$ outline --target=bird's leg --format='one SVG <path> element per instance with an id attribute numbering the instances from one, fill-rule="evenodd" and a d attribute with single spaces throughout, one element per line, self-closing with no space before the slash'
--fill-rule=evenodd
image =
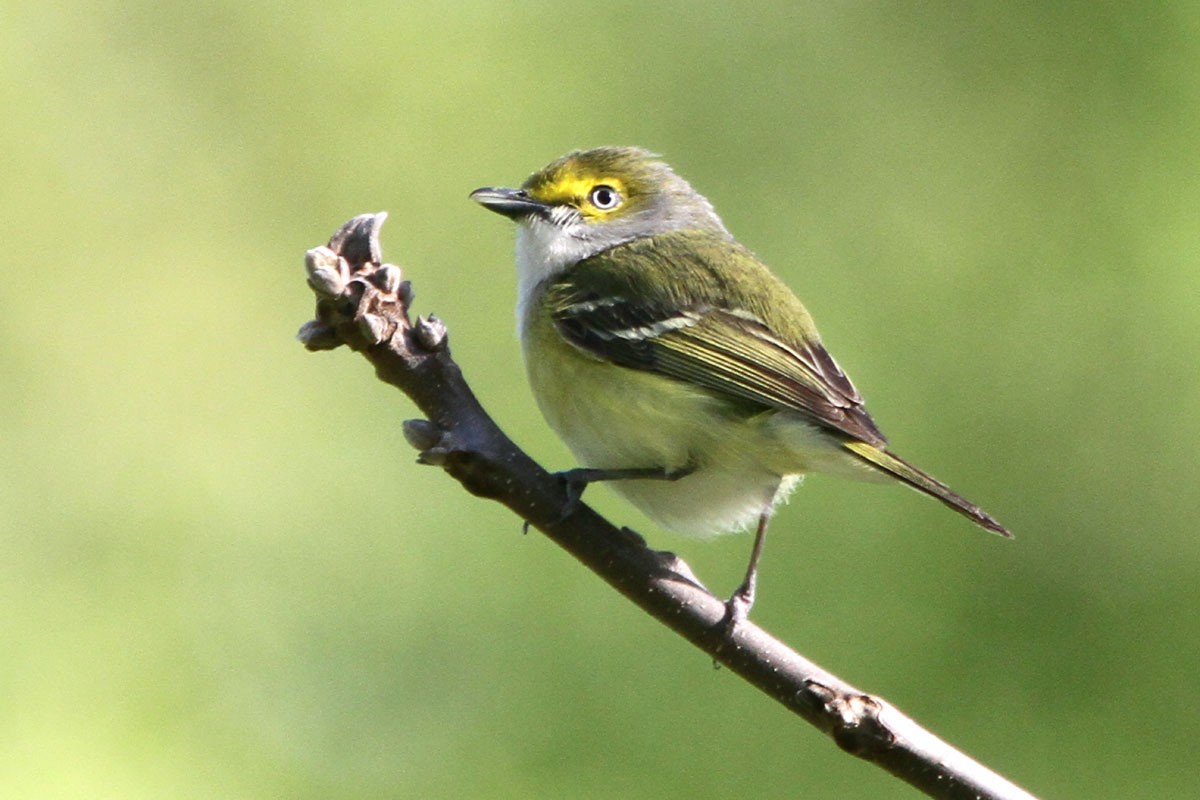
<path id="1" fill-rule="evenodd" d="M 766 533 L 773 511 L 774 505 L 773 501 L 761 514 L 758 523 L 749 563 L 742 583 L 727 601 L 725 615 L 721 623 L 727 635 L 731 634 L 736 625 L 746 620 L 755 598 L 758 564 L 762 554 Z"/>
<path id="2" fill-rule="evenodd" d="M 593 482 L 634 479 L 653 479 L 671 481 L 677 480 L 694 471 L 694 467 L 688 466 L 680 469 L 672 470 L 661 467 L 629 468 L 594 468 L 580 467 L 556 473 L 556 476 L 570 484 L 578 484 L 584 487 Z"/>
<path id="3" fill-rule="evenodd" d="M 584 491 L 590 483 L 604 481 L 640 479 L 675 481 L 693 472 L 695 468 L 689 465 L 675 470 L 659 467 L 631 468 L 577 468 L 555 473 L 566 485 L 568 497 L 563 513 L 564 518 L 572 512 L 578 504 Z"/>
<path id="4" fill-rule="evenodd" d="M 639 479 L 674 481 L 692 473 L 695 469 L 691 464 L 674 470 L 662 467 L 628 468 L 575 468 L 554 473 L 565 485 L 567 496 L 558 523 L 566 519 L 579 505 L 583 492 L 591 483 L 603 481 Z M 527 533 L 531 523 L 526 519 L 522 530 Z"/>

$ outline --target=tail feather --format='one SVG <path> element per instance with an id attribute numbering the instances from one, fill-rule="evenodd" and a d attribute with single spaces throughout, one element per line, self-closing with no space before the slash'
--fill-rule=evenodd
<path id="1" fill-rule="evenodd" d="M 947 486 L 910 463 L 878 447 L 860 441 L 850 441 L 843 444 L 846 449 L 870 465 L 895 477 L 913 488 L 937 499 L 985 529 L 1007 538 L 1012 538 L 1011 532 L 979 507 L 955 493 Z"/>

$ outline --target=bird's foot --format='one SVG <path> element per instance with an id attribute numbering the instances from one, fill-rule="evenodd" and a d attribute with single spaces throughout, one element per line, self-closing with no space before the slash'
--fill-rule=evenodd
<path id="1" fill-rule="evenodd" d="M 755 588 L 753 582 L 743 583 L 725 603 L 725 613 L 719 624 L 726 639 L 731 638 L 737 626 L 746 621 L 750 610 L 754 603 Z"/>

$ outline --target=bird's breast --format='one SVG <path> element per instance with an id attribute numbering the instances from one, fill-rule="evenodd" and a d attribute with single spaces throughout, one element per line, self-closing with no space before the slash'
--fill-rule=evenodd
<path id="1" fill-rule="evenodd" d="M 533 312 L 521 325 L 526 366 L 532 390 L 545 418 L 583 466 L 599 468 L 659 468 L 670 472 L 694 470 L 679 480 L 616 480 L 610 485 L 658 523 L 677 532 L 696 535 L 714 534 L 745 527 L 769 507 L 784 476 L 767 465 L 770 446 L 758 432 L 766 429 L 766 420 L 749 420 L 733 411 L 732 405 L 704 389 L 650 372 L 617 366 L 576 349 L 559 336 L 548 317 Z"/>

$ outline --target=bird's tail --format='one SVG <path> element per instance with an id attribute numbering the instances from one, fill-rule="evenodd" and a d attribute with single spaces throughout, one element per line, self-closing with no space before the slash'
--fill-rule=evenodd
<path id="1" fill-rule="evenodd" d="M 1011 532 L 983 510 L 954 492 L 946 485 L 899 457 L 878 447 L 859 441 L 843 442 L 846 449 L 871 466 L 891 475 L 915 489 L 935 498 L 985 529 L 1002 536 L 1012 538 Z"/>

